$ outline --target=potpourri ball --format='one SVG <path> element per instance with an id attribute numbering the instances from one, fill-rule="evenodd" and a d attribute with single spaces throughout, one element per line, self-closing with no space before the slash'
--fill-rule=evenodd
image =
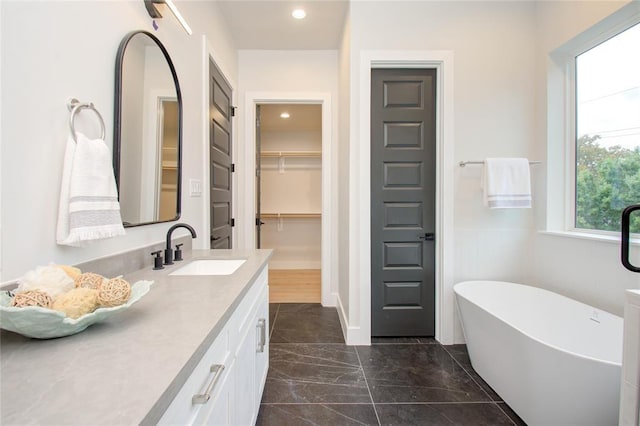
<path id="1" fill-rule="evenodd" d="M 37 290 L 24 291 L 26 292 L 17 293 L 14 297 L 11 302 L 11 306 L 19 307 L 36 306 L 47 308 L 51 308 L 53 302 L 53 298 L 47 293 L 43 291 Z"/>
<path id="2" fill-rule="evenodd" d="M 75 284 L 76 288 L 87 288 L 91 289 L 98 290 L 103 283 L 106 279 L 102 276 L 95 273 L 87 272 L 79 275 L 75 280 Z"/>
<path id="3" fill-rule="evenodd" d="M 98 302 L 100 306 L 109 307 L 117 306 L 125 303 L 129 299 L 131 292 L 131 286 L 127 281 L 121 278 L 114 278 L 104 282 L 99 289 L 98 294 Z"/>

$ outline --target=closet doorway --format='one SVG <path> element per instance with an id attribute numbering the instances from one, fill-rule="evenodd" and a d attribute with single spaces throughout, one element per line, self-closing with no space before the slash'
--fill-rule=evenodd
<path id="1" fill-rule="evenodd" d="M 269 268 L 270 303 L 321 303 L 322 203 L 322 104 L 269 103 L 256 105 L 256 244 L 258 248 L 274 249 Z"/>

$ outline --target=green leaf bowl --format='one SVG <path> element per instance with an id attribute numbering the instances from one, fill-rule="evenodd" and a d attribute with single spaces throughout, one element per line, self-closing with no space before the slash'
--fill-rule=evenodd
<path id="1" fill-rule="evenodd" d="M 113 307 L 99 308 L 92 312 L 76 319 L 69 318 L 59 311 L 40 307 L 11 307 L 11 297 L 8 291 L 0 291 L 0 328 L 20 334 L 27 337 L 39 339 L 48 339 L 67 336 L 81 332 L 91 325 L 104 320 L 117 313 L 126 309 L 138 301 L 149 291 L 153 281 L 146 281 L 142 280 L 132 284 L 129 300 L 124 304 Z"/>

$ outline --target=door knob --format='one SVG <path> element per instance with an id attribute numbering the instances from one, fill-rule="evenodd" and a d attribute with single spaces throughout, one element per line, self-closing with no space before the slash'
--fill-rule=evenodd
<path id="1" fill-rule="evenodd" d="M 435 237 L 435 234 L 433 233 L 426 233 L 423 235 L 419 236 L 419 239 L 427 241 L 434 241 Z"/>
<path id="2" fill-rule="evenodd" d="M 221 237 L 211 237 L 210 239 L 211 241 L 215 241 L 221 239 Z"/>

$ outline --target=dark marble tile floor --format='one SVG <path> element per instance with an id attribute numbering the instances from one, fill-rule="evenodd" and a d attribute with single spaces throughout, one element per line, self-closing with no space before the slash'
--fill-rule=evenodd
<path id="1" fill-rule="evenodd" d="M 516 425 L 526 425 L 477 374 L 471 366 L 465 345 L 442 346 L 434 338 L 373 338 L 371 346 L 345 346 L 339 319 L 335 308 L 325 308 L 317 304 L 270 304 L 270 365 L 257 422 L 258 425 Z"/>
<path id="2" fill-rule="evenodd" d="M 276 310 L 270 343 L 340 343 L 344 344 L 344 340 L 337 312 L 334 308 L 324 308 L 318 304 L 279 304 L 271 308 Z"/>

